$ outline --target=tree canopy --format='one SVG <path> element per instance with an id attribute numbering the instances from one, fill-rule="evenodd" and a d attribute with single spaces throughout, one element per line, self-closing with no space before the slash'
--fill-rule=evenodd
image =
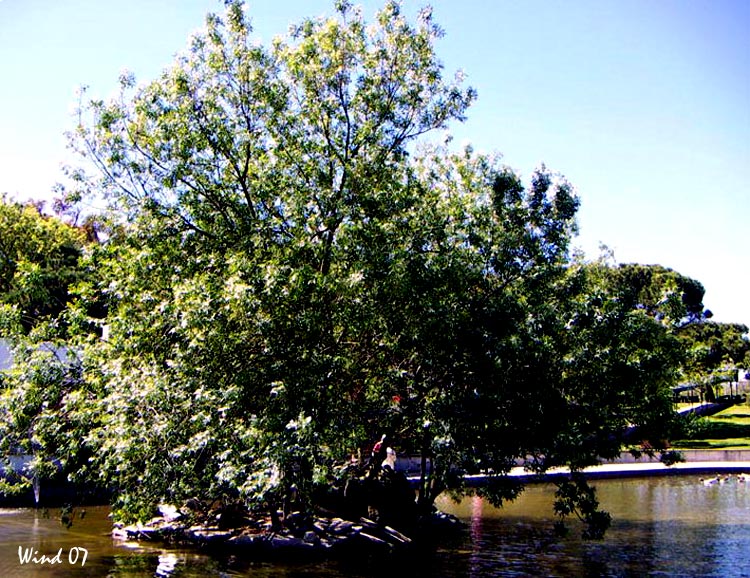
<path id="1" fill-rule="evenodd" d="M 735 371 L 739 368 L 750 368 L 750 340 L 748 336 L 748 327 L 741 324 L 708 322 L 686 326 L 680 333 L 680 337 L 684 342 L 688 351 L 688 362 L 686 366 L 686 378 L 703 382 L 712 382 L 711 374 L 721 370 L 725 373 Z"/>
<path id="2" fill-rule="evenodd" d="M 712 312 L 704 309 L 703 300 L 705 290 L 700 282 L 685 276 L 669 268 L 658 265 L 622 264 L 617 267 L 615 275 L 619 283 L 634 306 L 645 311 L 654 318 L 675 327 L 691 324 L 712 317 Z"/>
<path id="3" fill-rule="evenodd" d="M 81 231 L 56 219 L 43 215 L 38 207 L 32 204 L 21 204 L 1 197 L 0 204 L 0 336 L 28 331 L 41 320 L 56 318 L 66 307 L 70 298 L 69 286 L 80 280 L 83 272 L 77 263 L 82 254 L 85 237 Z"/>
<path id="4" fill-rule="evenodd" d="M 54 404 L 65 411 L 65 427 L 50 429 L 48 420 L 26 420 L 23 432 L 41 463 L 64 459 L 72 474 L 116 489 L 118 517 L 137 517 L 160 501 L 178 502 L 197 495 L 273 505 L 292 492 L 309 507 L 316 489 L 346 475 L 340 464 L 366 454 L 384 432 L 400 451 L 422 455 L 432 465 L 423 469 L 420 498 L 426 507 L 443 489 L 462 488 L 461 472 L 485 470 L 499 480 L 519 461 L 540 472 L 558 464 L 581 468 L 619 453 L 628 427 L 639 426 L 656 440 L 670 421 L 669 386 L 676 380 L 681 351 L 670 327 L 653 310 L 653 296 L 619 279 L 632 271 L 576 262 L 569 253 L 579 201 L 572 184 L 542 165 L 526 183 L 495 156 L 431 145 L 421 137 L 462 119 L 475 96 L 458 75 L 448 80 L 433 48 L 441 32 L 426 9 L 412 26 L 390 1 L 369 25 L 347 2 L 338 2 L 336 17 L 304 20 L 270 46 L 253 44 L 248 17 L 241 2 L 228 2 L 225 16 L 209 15 L 205 29 L 158 79 L 141 87 L 124 74 L 118 99 L 84 101 L 73 142 L 94 171 L 74 170 L 70 198 L 103 194 L 121 231 L 86 255 L 97 274 L 81 284 L 67 314 L 83 364 L 59 367 Z M 25 374 L 20 370 L 7 384 L 5 422 L 46 411 L 50 401 L 22 396 Z M 106 339 L 98 339 L 86 302 L 106 303 Z M 669 285 L 691 314 L 698 287 Z M 582 492 L 566 493 L 560 513 L 580 507 Z M 514 490 L 501 483 L 484 491 L 497 500 L 513 496 Z"/>

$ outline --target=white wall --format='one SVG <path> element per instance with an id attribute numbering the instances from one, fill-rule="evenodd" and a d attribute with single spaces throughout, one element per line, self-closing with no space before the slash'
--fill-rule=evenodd
<path id="1" fill-rule="evenodd" d="M 0 340 L 0 371 L 11 368 L 12 363 L 12 354 L 9 342 L 1 337 Z"/>

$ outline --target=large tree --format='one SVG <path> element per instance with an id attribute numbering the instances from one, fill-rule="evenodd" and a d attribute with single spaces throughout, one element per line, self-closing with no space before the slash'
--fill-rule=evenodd
<path id="1" fill-rule="evenodd" d="M 461 472 L 479 469 L 495 473 L 498 480 L 520 459 L 538 471 L 563 463 L 577 469 L 618 453 L 626 425 L 654 426 L 665 416 L 665 390 L 671 379 L 672 342 L 661 322 L 631 304 L 600 270 L 570 262 L 568 250 L 579 202 L 571 184 L 542 166 L 526 185 L 496 157 L 416 145 L 417 138 L 461 118 L 475 94 L 457 78 L 447 82 L 432 45 L 441 32 L 424 10 L 416 27 L 408 23 L 395 3 L 388 3 L 371 26 L 348 3 L 339 2 L 337 18 L 306 20 L 270 47 L 254 45 L 242 3 L 229 1 L 225 17 L 208 16 L 206 29 L 159 79 L 141 88 L 125 74 L 120 99 L 84 103 L 74 141 L 96 170 L 91 176 L 76 170 L 72 195 L 104 194 L 125 231 L 91 253 L 99 275 L 78 289 L 83 299 L 105 299 L 108 309 L 106 340 L 83 336 L 83 372 L 60 391 L 68 425 L 81 432 L 87 459 L 69 458 L 82 476 L 98 475 L 117 490 L 119 516 L 135 516 L 160 500 L 177 501 L 197 495 L 271 504 L 292 493 L 309 506 L 316 487 L 344 474 L 338 466 L 387 431 L 397 448 L 424 456 L 420 498 L 425 507 L 445 488 L 461 486 Z M 89 328 L 84 308 L 70 310 L 71 324 Z M 513 495 L 498 485 L 494 498 Z M 46 455 L 53 461 L 56 451 L 49 441 Z"/>
<path id="2" fill-rule="evenodd" d="M 369 290 L 402 264 L 406 251 L 399 227 L 424 228 L 420 210 L 429 202 L 407 161 L 407 145 L 418 136 L 461 118 L 474 93 L 460 87 L 460 79 L 447 83 L 431 46 L 440 32 L 426 11 L 415 29 L 406 22 L 395 3 L 389 3 L 369 29 L 357 12 L 341 2 L 338 19 L 305 20 L 286 41 L 276 41 L 271 49 L 252 45 L 243 6 L 231 2 L 224 18 L 209 16 L 205 33 L 193 39 L 190 51 L 157 81 L 135 91 L 132 78 L 123 77 L 124 97 L 111 103 L 90 102 L 91 121 L 77 130 L 83 153 L 98 167 L 102 178 L 95 183 L 77 175 L 81 183 L 105 194 L 130 224 L 126 241 L 108 246 L 101 289 L 110 298 L 109 340 L 87 354 L 98 369 L 105 422 L 90 440 L 104 440 L 101 467 L 125 493 L 172 498 L 195 492 L 237 491 L 252 498 L 294 485 L 306 497 L 313 479 L 322 479 L 329 465 L 363 444 L 375 431 L 389 376 L 398 372 L 385 316 Z M 443 216 L 436 210 L 426 240 L 443 227 Z M 121 431 L 120 442 L 106 442 L 112 431 Z"/>

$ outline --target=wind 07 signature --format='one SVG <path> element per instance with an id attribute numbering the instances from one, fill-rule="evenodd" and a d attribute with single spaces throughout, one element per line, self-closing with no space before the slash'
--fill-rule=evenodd
<path id="1" fill-rule="evenodd" d="M 88 555 L 88 549 L 81 547 L 72 547 L 67 552 L 67 557 L 63 556 L 63 548 L 60 548 L 55 555 L 41 554 L 32 548 L 25 548 L 19 545 L 18 549 L 19 561 L 21 565 L 28 564 L 51 565 L 68 563 L 70 565 L 79 565 L 84 566 Z"/>

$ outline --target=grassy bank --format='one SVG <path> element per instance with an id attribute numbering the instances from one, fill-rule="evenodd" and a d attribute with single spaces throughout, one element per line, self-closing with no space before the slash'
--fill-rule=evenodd
<path id="1" fill-rule="evenodd" d="M 689 435 L 685 439 L 675 440 L 672 445 L 676 449 L 750 449 L 750 405 L 743 404 L 731 407 L 710 417 L 698 418 L 691 423 Z"/>

